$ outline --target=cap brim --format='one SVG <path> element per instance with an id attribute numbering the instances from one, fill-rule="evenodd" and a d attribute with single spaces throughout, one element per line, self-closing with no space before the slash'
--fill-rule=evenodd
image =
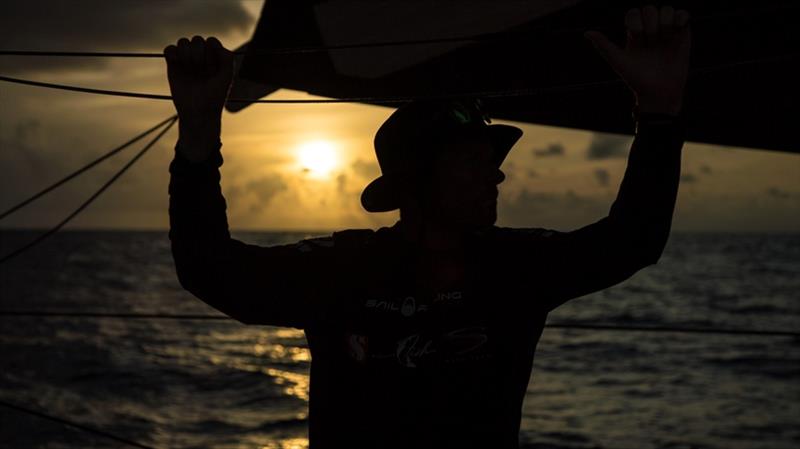
<path id="1" fill-rule="evenodd" d="M 395 176 L 384 174 L 371 182 L 363 191 L 361 195 L 361 202 L 364 209 L 369 212 L 387 212 L 399 208 L 400 204 L 400 193 L 399 189 L 402 181 Z"/>
<path id="2" fill-rule="evenodd" d="M 388 212 L 400 207 L 400 188 L 403 181 L 398 177 L 387 173 L 370 182 L 361 194 L 362 207 L 369 212 Z M 524 132 L 519 128 L 511 125 L 488 125 L 489 137 L 495 150 L 493 159 L 495 166 L 499 168 L 511 149 L 522 136 Z"/>

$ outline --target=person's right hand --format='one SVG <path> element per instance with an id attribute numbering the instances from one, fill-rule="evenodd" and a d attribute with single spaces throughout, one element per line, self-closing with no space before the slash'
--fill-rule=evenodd
<path id="1" fill-rule="evenodd" d="M 164 50 L 171 93 L 179 118 L 180 140 L 186 145 L 180 145 L 186 149 L 184 155 L 192 160 L 202 160 L 209 154 L 211 146 L 218 142 L 221 129 L 221 113 L 232 84 L 233 70 L 233 53 L 223 47 L 219 40 L 211 36 L 206 40 L 199 36 L 194 36 L 190 42 L 188 38 L 181 38 L 176 45 L 169 45 Z"/>
<path id="2" fill-rule="evenodd" d="M 641 8 L 631 8 L 624 18 L 628 30 L 626 47 L 622 49 L 612 42 L 604 35 L 596 31 L 588 31 L 584 34 L 633 91 L 640 112 L 657 112 L 677 115 L 681 112 L 689 70 L 691 39 L 688 11 L 664 5 L 658 8 L 651 3 Z"/>

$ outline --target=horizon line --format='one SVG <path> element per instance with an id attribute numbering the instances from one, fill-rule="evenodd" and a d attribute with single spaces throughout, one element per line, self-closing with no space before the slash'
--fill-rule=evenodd
<path id="1" fill-rule="evenodd" d="M 373 228 L 351 226 L 326 229 L 314 228 L 298 228 L 294 229 L 270 228 L 229 228 L 230 233 L 244 232 L 263 233 L 300 233 L 331 234 L 342 230 L 355 229 L 371 229 L 376 230 L 381 227 Z M 672 229 L 671 234 L 800 234 L 800 229 L 742 230 L 687 229 Z M 103 227 L 80 227 L 76 228 L 63 228 L 58 232 L 161 232 L 168 233 L 170 228 L 129 228 L 121 227 L 117 228 Z M 0 227 L 0 232 L 27 232 L 34 231 L 45 232 L 51 229 L 50 227 Z M 538 226 L 503 226 L 495 225 L 499 227 L 516 228 L 535 228 Z M 561 232 L 571 232 L 565 229 Z"/>

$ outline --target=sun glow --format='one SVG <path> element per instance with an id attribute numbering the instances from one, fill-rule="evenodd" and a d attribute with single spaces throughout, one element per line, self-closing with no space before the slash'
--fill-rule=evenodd
<path id="1" fill-rule="evenodd" d="M 323 140 L 316 140 L 307 142 L 300 145 L 297 151 L 297 158 L 302 170 L 313 177 L 322 178 L 326 178 L 330 175 L 331 171 L 339 165 L 339 156 L 335 147 L 331 142 Z"/>

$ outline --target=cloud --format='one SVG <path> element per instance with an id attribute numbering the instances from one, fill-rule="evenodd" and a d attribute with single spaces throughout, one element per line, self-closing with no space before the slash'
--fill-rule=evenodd
<path id="1" fill-rule="evenodd" d="M 696 183 L 698 180 L 697 176 L 691 173 L 682 173 L 680 177 L 680 182 L 683 183 Z"/>
<path id="2" fill-rule="evenodd" d="M 26 164 L 33 174 L 44 175 L 48 170 L 49 164 L 38 153 L 42 145 L 43 137 L 41 122 L 36 119 L 25 119 L 13 126 L 13 130 L 9 140 L 4 140 L 2 145 L 7 151 L 12 152 L 21 159 Z"/>
<path id="3" fill-rule="evenodd" d="M 4 176 L 0 184 L 0 199 L 12 198 L 16 200 L 19 195 L 31 193 L 43 187 L 43 183 L 52 182 L 65 175 L 67 171 L 78 167 L 67 164 L 65 158 L 61 158 L 56 154 L 52 154 L 51 143 L 53 139 L 48 136 L 50 129 L 45 129 L 40 121 L 36 119 L 23 119 L 8 127 L 8 132 L 0 136 L 0 165 L 4 167 L 13 167 L 13 176 Z M 60 146 L 64 146 L 68 143 L 59 141 Z"/>
<path id="4" fill-rule="evenodd" d="M 336 177 L 337 187 L 337 191 L 340 193 L 345 193 L 346 189 L 347 179 L 346 175 L 343 172 Z"/>
<path id="5" fill-rule="evenodd" d="M 546 148 L 542 149 L 533 149 L 532 152 L 535 157 L 561 156 L 563 156 L 565 151 L 564 146 L 560 143 L 550 143 Z"/>
<path id="6" fill-rule="evenodd" d="M 222 187 L 223 195 L 228 203 L 234 203 L 238 201 L 242 196 L 244 192 L 243 188 L 241 186 L 237 185 L 229 187 L 224 183 Z"/>
<path id="7" fill-rule="evenodd" d="M 380 167 L 376 161 L 365 161 L 361 159 L 358 159 L 352 163 L 351 167 L 356 174 L 366 179 L 371 180 L 376 178 L 381 175 Z"/>
<path id="8" fill-rule="evenodd" d="M 253 194 L 257 198 L 257 202 L 250 207 L 251 212 L 257 213 L 263 210 L 277 194 L 288 189 L 288 186 L 281 176 L 276 174 L 269 174 L 248 182 L 244 186 L 244 191 L 238 195 Z"/>
<path id="9" fill-rule="evenodd" d="M 527 170 L 527 174 L 528 178 L 534 178 L 539 176 L 538 172 L 532 169 Z"/>
<path id="10" fill-rule="evenodd" d="M 587 159 L 596 159 L 623 158 L 627 156 L 630 148 L 632 139 L 629 137 L 625 137 L 595 133 L 587 149 Z"/>
<path id="11" fill-rule="evenodd" d="M 610 177 L 609 172 L 605 169 L 601 168 L 597 168 L 594 172 L 595 177 L 598 182 L 601 186 L 608 186 Z"/>
<path id="12" fill-rule="evenodd" d="M 766 193 L 770 196 L 774 198 L 782 200 L 789 199 L 796 199 L 794 198 L 800 199 L 800 193 L 786 191 L 775 187 L 771 187 L 767 189 Z"/>
<path id="13" fill-rule="evenodd" d="M 704 164 L 702 165 L 701 165 L 699 169 L 701 173 L 706 174 L 711 174 L 712 172 L 712 168 L 708 165 Z"/>
<path id="14" fill-rule="evenodd" d="M 539 192 L 523 189 L 515 198 L 511 199 L 506 198 L 501 195 L 498 210 L 504 226 L 540 226 L 561 228 L 568 227 L 577 227 L 597 220 L 607 215 L 611 202 L 607 199 L 580 195 L 569 189 L 563 193 L 553 192 Z"/>
<path id="15" fill-rule="evenodd" d="M 0 37 L 5 48 L 25 50 L 88 51 L 144 51 L 161 52 L 165 46 L 184 36 L 190 38 L 195 35 L 222 35 L 235 31 L 246 32 L 257 20 L 251 16 L 240 2 L 228 1 L 199 2 L 192 0 L 175 0 L 168 2 L 151 2 L 134 0 L 25 1 L 4 1 L 3 13 L 0 17 Z M 104 67 L 110 60 L 102 58 L 13 57 L 3 57 L 0 61 L 0 72 L 7 74 L 46 70 L 90 70 Z"/>
<path id="16" fill-rule="evenodd" d="M 66 176 L 107 151 L 107 138 L 121 132 L 114 124 L 100 127 L 87 136 L 70 129 L 70 124 L 21 117 L 0 120 L 0 187 L 0 208 L 10 207 Z M 167 167 L 172 144 L 161 140 L 140 160 L 68 226 L 113 227 L 153 226 L 166 218 L 160 200 L 165 198 L 168 178 Z M 63 218 L 121 169 L 139 148 L 133 148 L 123 152 L 74 178 L 3 221 L 2 226 L 25 227 L 47 226 Z"/>

